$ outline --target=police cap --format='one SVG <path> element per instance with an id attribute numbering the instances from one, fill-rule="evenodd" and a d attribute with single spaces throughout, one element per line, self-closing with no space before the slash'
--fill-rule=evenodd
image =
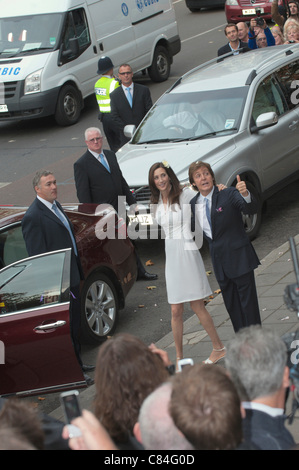
<path id="1" fill-rule="evenodd" d="M 101 74 L 100 75 L 104 74 L 110 70 L 114 68 L 113 64 L 110 58 L 106 56 L 104 56 L 100 58 L 98 62 L 98 67 L 97 74 Z"/>

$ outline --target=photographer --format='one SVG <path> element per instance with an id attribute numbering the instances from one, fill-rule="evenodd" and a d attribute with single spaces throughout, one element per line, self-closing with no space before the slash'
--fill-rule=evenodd
<path id="1" fill-rule="evenodd" d="M 275 46 L 275 39 L 270 29 L 264 19 L 259 16 L 251 19 L 250 23 L 250 27 L 248 35 L 249 36 L 248 45 L 250 49 L 255 49 L 270 46 Z"/>
<path id="2" fill-rule="evenodd" d="M 273 0 L 271 8 L 272 21 L 278 25 L 282 29 L 287 19 L 292 18 L 299 22 L 299 9 L 297 1 L 292 0 L 288 1 L 287 0 L 283 0 L 283 5 L 278 6 L 278 0 Z"/>

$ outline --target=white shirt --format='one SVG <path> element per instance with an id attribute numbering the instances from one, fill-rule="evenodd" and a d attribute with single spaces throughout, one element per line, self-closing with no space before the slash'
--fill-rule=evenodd
<path id="1" fill-rule="evenodd" d="M 123 85 L 123 84 L 121 85 L 122 87 L 126 97 L 127 97 L 128 92 L 127 89 L 128 88 L 129 88 L 132 96 L 132 100 L 133 98 L 134 87 L 133 85 L 135 84 L 131 83 L 130 87 L 129 85 L 128 87 Z"/>
<path id="2" fill-rule="evenodd" d="M 207 196 L 200 195 L 197 200 L 196 206 L 197 216 L 201 227 L 206 236 L 208 236 L 211 240 L 212 238 L 212 233 L 210 225 L 207 218 L 206 213 L 205 207 L 206 201 L 205 201 L 207 198 L 209 204 L 210 212 L 211 214 L 212 202 L 212 198 L 214 190 L 214 186 L 212 190 Z M 247 203 L 251 203 L 251 196 L 248 190 L 248 195 L 245 197 L 241 195 Z"/>
<path id="3" fill-rule="evenodd" d="M 54 203 L 55 204 L 58 210 L 61 214 L 66 222 L 68 223 L 66 218 L 62 212 L 56 204 L 56 203 L 54 200 L 53 203 L 52 203 L 38 196 L 36 197 L 49 209 L 54 213 L 57 218 L 57 215 L 53 209 L 52 207 Z"/>
<path id="4" fill-rule="evenodd" d="M 259 411 L 263 412 L 273 417 L 280 416 L 284 414 L 284 410 L 280 408 L 275 408 L 264 404 L 253 402 L 242 402 L 243 409 L 247 409 Z"/>
<path id="5" fill-rule="evenodd" d="M 52 210 L 52 206 L 55 201 L 52 203 L 44 199 L 37 195 L 37 199 L 39 199 L 39 201 L 40 201 L 48 208 L 54 213 L 53 208 Z"/>
<path id="6" fill-rule="evenodd" d="M 196 207 L 197 214 L 200 225 L 205 235 L 212 239 L 212 234 L 210 225 L 207 218 L 206 213 L 205 207 L 206 201 L 205 201 L 207 198 L 209 204 L 210 212 L 211 214 L 212 200 L 212 196 L 214 191 L 214 187 L 211 192 L 206 196 L 200 195 L 197 200 Z"/>

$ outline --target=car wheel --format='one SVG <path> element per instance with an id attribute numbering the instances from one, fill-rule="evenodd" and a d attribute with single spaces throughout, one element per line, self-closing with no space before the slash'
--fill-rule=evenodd
<path id="1" fill-rule="evenodd" d="M 254 240 L 256 237 L 260 229 L 262 221 L 262 204 L 260 196 L 258 192 L 254 186 L 250 183 L 246 181 L 247 188 L 254 197 L 258 204 L 258 208 L 256 213 L 252 215 L 248 215 L 244 214 L 242 215 L 243 219 L 244 225 L 245 230 L 250 240 Z"/>
<path id="2" fill-rule="evenodd" d="M 157 46 L 154 53 L 152 64 L 148 69 L 148 72 L 151 79 L 156 82 L 162 82 L 168 79 L 170 73 L 171 61 L 168 51 L 165 47 L 161 46 Z"/>
<path id="3" fill-rule="evenodd" d="M 79 119 L 81 111 L 81 95 L 77 88 L 71 85 L 66 85 L 60 90 L 58 98 L 55 115 L 55 119 L 58 125 L 63 126 L 67 126 L 75 124 Z"/>
<path id="4" fill-rule="evenodd" d="M 100 272 L 96 272 L 89 277 L 85 283 L 81 295 L 82 314 L 81 323 L 81 327 L 83 339 L 88 342 L 99 343 L 106 339 L 106 337 L 114 332 L 116 326 L 118 315 L 118 297 L 113 283 L 108 276 Z"/>

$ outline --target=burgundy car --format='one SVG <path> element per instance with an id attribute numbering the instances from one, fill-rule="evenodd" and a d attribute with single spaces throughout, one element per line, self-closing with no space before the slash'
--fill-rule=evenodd
<path id="1" fill-rule="evenodd" d="M 259 15 L 265 19 L 266 21 L 271 20 L 271 10 L 272 0 L 264 0 L 266 1 L 258 0 L 226 0 L 225 5 L 225 12 L 228 23 L 237 23 L 243 21 L 250 21 L 250 19 L 257 16 L 256 10 L 259 10 Z"/>
<path id="2" fill-rule="evenodd" d="M 70 286 L 70 249 L 47 253 L 28 258 L 21 228 L 21 221 L 26 209 L 0 206 L 0 392 L 1 396 L 13 394 L 30 395 L 87 386 L 75 355 L 70 335 L 69 314 Z M 85 276 L 81 289 L 82 305 L 82 331 L 83 339 L 100 343 L 115 330 L 119 308 L 124 308 L 126 297 L 136 280 L 137 270 L 134 248 L 126 233 L 126 226 L 117 216 L 114 211 L 109 209 L 98 213 L 94 205 L 80 205 L 64 208 L 74 227 L 80 256 Z"/>

